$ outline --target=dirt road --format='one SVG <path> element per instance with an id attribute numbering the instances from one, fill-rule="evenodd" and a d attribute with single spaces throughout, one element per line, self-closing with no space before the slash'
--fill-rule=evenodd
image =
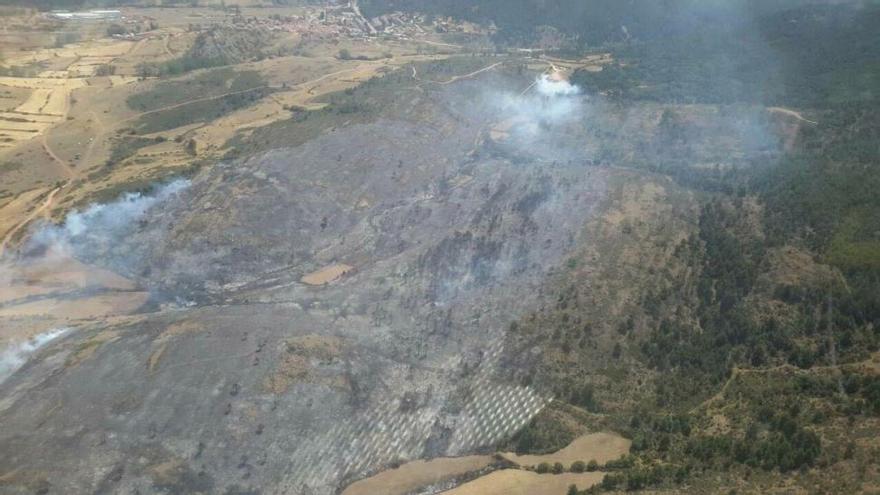
<path id="1" fill-rule="evenodd" d="M 7 246 L 13 237 L 27 225 L 51 207 L 55 196 L 64 186 L 64 184 L 54 189 L 48 194 L 44 203 L 24 219 L 7 232 L 0 243 L 0 256 L 2 256 Z"/>
<path id="2" fill-rule="evenodd" d="M 51 148 L 48 142 L 49 129 L 46 129 L 42 134 L 41 139 L 41 143 L 44 150 L 54 161 L 61 165 L 69 179 L 76 177 L 76 173 L 68 162 L 59 157 Z"/>
<path id="3" fill-rule="evenodd" d="M 171 36 L 170 34 L 163 38 L 163 49 L 166 54 L 170 57 L 174 57 L 175 55 L 170 48 L 169 43 Z"/>
<path id="4" fill-rule="evenodd" d="M 502 61 L 464 75 L 455 76 L 446 81 L 436 81 L 423 79 L 419 77 L 415 66 L 412 67 L 412 75 L 413 79 L 424 82 L 445 85 L 451 84 L 457 81 L 470 78 L 479 74 L 493 69 L 498 66 L 503 64 L 505 62 Z"/>
<path id="5" fill-rule="evenodd" d="M 110 127 L 115 128 L 119 125 L 139 118 L 143 116 L 161 112 L 185 106 L 196 103 L 215 100 L 239 94 L 243 94 L 263 89 L 281 89 L 281 86 L 264 85 L 256 87 L 235 91 L 213 96 L 195 99 L 139 113 L 113 123 Z M 297 84 L 295 87 L 300 86 L 306 86 L 320 82 L 327 78 L 358 70 L 362 67 L 358 66 L 350 69 L 346 69 L 324 75 L 315 79 Z"/>
<path id="6" fill-rule="evenodd" d="M 795 118 L 798 120 L 814 125 L 818 125 L 818 122 L 809 120 L 804 117 L 798 112 L 787 108 L 781 107 L 769 107 L 768 110 L 773 113 L 778 113 L 790 116 Z"/>

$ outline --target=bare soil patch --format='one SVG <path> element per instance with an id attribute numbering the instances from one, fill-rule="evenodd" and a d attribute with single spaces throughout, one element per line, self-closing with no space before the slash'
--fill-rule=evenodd
<path id="1" fill-rule="evenodd" d="M 353 270 L 355 267 L 345 264 L 335 264 L 306 275 L 300 280 L 307 285 L 315 285 L 315 286 L 328 284 L 337 280 L 344 276 Z"/>
<path id="2" fill-rule="evenodd" d="M 0 319 L 8 317 L 21 316 L 53 316 L 67 320 L 80 320 L 97 318 L 108 315 L 126 314 L 132 312 L 144 304 L 149 297 L 149 292 L 126 292 L 79 298 L 54 298 L 26 303 L 0 309 Z"/>

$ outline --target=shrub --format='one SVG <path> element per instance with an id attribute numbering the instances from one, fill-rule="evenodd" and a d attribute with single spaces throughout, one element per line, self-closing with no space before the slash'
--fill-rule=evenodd
<path id="1" fill-rule="evenodd" d="M 96 76 L 108 76 L 116 74 L 116 66 L 109 64 L 102 64 L 97 67 L 95 73 Z"/>
<path id="2" fill-rule="evenodd" d="M 127 31 L 125 27 L 119 24 L 114 23 L 109 26 L 106 31 L 108 36 L 112 36 L 125 34 Z"/>
<path id="3" fill-rule="evenodd" d="M 606 474 L 603 478 L 601 484 L 602 490 L 608 491 L 615 490 L 622 481 L 622 476 L 615 474 Z"/>

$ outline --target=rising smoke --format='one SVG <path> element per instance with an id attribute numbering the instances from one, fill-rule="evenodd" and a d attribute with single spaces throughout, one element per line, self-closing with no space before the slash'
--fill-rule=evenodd
<path id="1" fill-rule="evenodd" d="M 147 211 L 156 204 L 166 201 L 188 187 L 190 182 L 186 180 L 177 180 L 158 188 L 150 194 L 136 193 L 127 193 L 115 201 L 102 204 L 95 204 L 82 211 L 74 211 L 59 225 L 44 225 L 35 232 L 28 242 L 24 252 L 59 253 L 89 260 L 94 260 L 114 252 L 121 241 L 137 229 L 137 222 L 145 218 Z"/>
<path id="2" fill-rule="evenodd" d="M 500 120 L 495 129 L 509 135 L 504 143 L 527 155 L 553 160 L 572 158 L 580 154 L 567 139 L 566 127 L 582 124 L 591 112 L 590 98 L 577 86 L 564 79 L 544 74 L 537 77 L 525 91 L 515 92 L 492 92 L 484 99 L 490 104 L 490 111 Z"/>
<path id="3" fill-rule="evenodd" d="M 93 267 L 131 263 L 131 248 L 126 248 L 125 240 L 139 228 L 138 223 L 145 219 L 150 208 L 172 197 L 189 186 L 189 181 L 179 180 L 157 188 L 151 194 L 129 193 L 112 202 L 92 205 L 84 210 L 71 212 L 60 225 L 41 224 L 37 226 L 18 256 L 6 253 L 0 261 L 0 287 L 6 289 L 3 304 L 10 304 L 10 310 L 14 315 L 14 305 L 21 301 L 29 302 L 28 298 L 38 294 L 51 294 L 53 298 L 64 299 L 68 291 L 77 291 L 101 280 L 102 274 Z M 0 348 L 0 383 L 24 364 L 30 354 L 42 346 L 68 332 L 69 327 L 40 334 L 27 341 L 9 344 L 5 349 Z M 69 268 L 75 271 L 75 275 L 68 274 L 67 278 L 55 279 L 54 275 Z M 73 263 L 72 258 L 84 263 Z"/>
<path id="4" fill-rule="evenodd" d="M 0 384 L 4 381 L 27 362 L 29 356 L 46 344 L 70 332 L 69 328 L 56 329 L 37 335 L 26 341 L 9 345 L 6 349 L 0 351 Z"/>
<path id="5" fill-rule="evenodd" d="M 535 81 L 535 86 L 538 93 L 546 97 L 563 96 L 571 96 L 580 94 L 580 88 L 563 79 L 552 79 L 548 74 L 543 74 Z"/>
<path id="6" fill-rule="evenodd" d="M 584 105 L 584 100 L 578 96 L 581 92 L 579 88 L 564 80 L 552 80 L 546 75 L 542 75 L 535 80 L 532 89 L 520 94 L 504 93 L 493 98 L 496 106 L 502 115 L 510 115 L 509 119 L 515 123 L 514 128 L 519 128 L 533 135 L 537 135 L 542 127 L 549 128 L 577 120 L 583 115 Z"/>

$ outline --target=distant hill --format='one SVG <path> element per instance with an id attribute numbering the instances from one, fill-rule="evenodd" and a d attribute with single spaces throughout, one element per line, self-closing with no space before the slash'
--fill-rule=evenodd
<path id="1" fill-rule="evenodd" d="M 437 15 L 451 16 L 478 22 L 493 22 L 499 27 L 502 39 L 518 39 L 529 36 L 537 26 L 545 25 L 552 26 L 566 33 L 576 35 L 586 44 L 594 45 L 631 39 L 648 40 L 680 35 L 697 30 L 739 30 L 749 28 L 752 21 L 779 12 L 812 4 L 846 3 L 857 4 L 862 2 L 812 2 L 805 0 L 662 0 L 559 0 L 553 1 L 531 0 L 361 0 L 362 11 L 368 16 L 376 16 L 393 10 L 414 11 Z"/>

